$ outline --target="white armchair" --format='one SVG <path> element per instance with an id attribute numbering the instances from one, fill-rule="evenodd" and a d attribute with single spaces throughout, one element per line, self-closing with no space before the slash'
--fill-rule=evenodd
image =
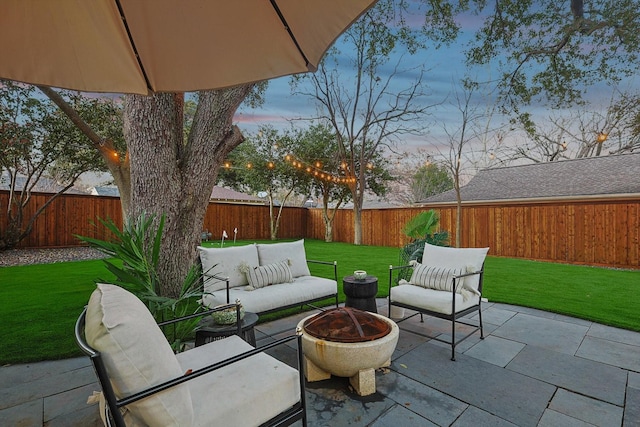
<path id="1" fill-rule="evenodd" d="M 102 416 L 107 425 L 188 426 L 234 425 L 251 426 L 287 426 L 300 419 L 306 427 L 304 377 L 300 371 L 302 364 L 300 337 L 294 335 L 256 349 L 235 335 L 203 345 L 176 355 L 146 307 L 137 297 L 120 287 L 106 284 L 98 284 L 76 325 L 76 339 L 82 351 L 91 358 L 106 402 Z M 298 371 L 264 353 L 265 349 L 298 339 Z"/>
<path id="2" fill-rule="evenodd" d="M 479 330 L 481 339 L 484 339 L 483 331 L 481 305 L 484 268 L 484 261 L 489 248 L 455 248 L 436 246 L 426 243 L 421 263 L 414 262 L 405 266 L 390 266 L 389 275 L 389 317 L 391 317 L 393 306 L 416 311 L 412 314 L 395 322 L 399 323 L 420 313 L 421 318 L 425 314 L 451 321 L 451 340 L 425 334 L 421 335 L 451 345 L 451 360 L 455 360 L 455 348 L 457 344 Z M 456 323 L 461 323 L 475 327 L 469 333 L 456 340 Z M 394 280 L 394 273 L 410 268 L 413 270 L 410 280 Z M 479 320 L 474 324 L 460 318 L 477 311 Z"/>

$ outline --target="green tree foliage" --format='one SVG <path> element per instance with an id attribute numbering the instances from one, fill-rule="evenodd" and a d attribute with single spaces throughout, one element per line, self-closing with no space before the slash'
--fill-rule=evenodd
<path id="1" fill-rule="evenodd" d="M 446 166 L 442 166 L 431 162 L 418 168 L 411 177 L 410 187 L 413 200 L 418 202 L 432 196 L 454 188 L 454 182 Z"/>
<path id="2" fill-rule="evenodd" d="M 0 227 L 0 250 L 13 248 L 31 232 L 34 221 L 55 198 L 73 186 L 82 173 L 92 170 L 105 170 L 105 164 L 91 142 L 53 103 L 38 96 L 34 87 L 5 81 L 0 84 L 0 174 L 9 188 L 8 206 L 2 206 L 6 220 Z M 68 101 L 88 123 L 92 123 L 100 134 L 117 141 L 122 145 L 122 122 L 120 108 L 110 100 L 89 99 L 70 92 L 62 92 Z M 52 193 L 31 217 L 25 217 L 24 213 L 31 200 L 31 193 L 37 188 L 44 188 Z"/>
<path id="3" fill-rule="evenodd" d="M 311 177 L 306 171 L 292 166 L 286 160 L 287 155 L 293 152 L 300 143 L 300 135 L 288 132 L 282 134 L 270 127 L 265 126 L 254 136 L 247 137 L 244 143 L 235 148 L 229 155 L 223 169 L 220 173 L 220 182 L 237 190 L 257 194 L 263 192 L 267 194 L 270 211 L 270 235 L 272 240 L 276 239 L 283 208 L 292 195 L 305 193 L 308 188 Z"/>
<path id="4" fill-rule="evenodd" d="M 586 87 L 601 82 L 615 84 L 625 77 L 635 75 L 640 64 L 640 20 L 638 16 L 638 2 L 631 0 L 614 1 L 608 0 L 597 0 L 586 2 L 575 0 L 559 2 L 551 0 L 488 1 L 474 1 L 474 12 L 487 16 L 476 36 L 476 45 L 467 53 L 470 63 L 479 64 L 497 63 L 501 71 L 501 86 L 506 100 L 514 107 L 535 101 L 550 102 L 554 106 L 571 105 L 580 100 Z"/>

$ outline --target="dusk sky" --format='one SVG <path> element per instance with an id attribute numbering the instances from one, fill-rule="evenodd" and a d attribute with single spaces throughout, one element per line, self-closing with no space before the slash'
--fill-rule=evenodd
<path id="1" fill-rule="evenodd" d="M 457 41 L 449 46 L 443 46 L 438 49 L 431 47 L 413 56 L 405 55 L 402 60 L 403 67 L 409 69 L 423 64 L 426 70 L 424 80 L 432 93 L 425 101 L 431 104 L 442 103 L 431 110 L 431 116 L 427 121 L 428 132 L 421 136 L 407 136 L 398 149 L 411 152 L 421 149 L 437 154 L 439 145 L 441 151 L 446 151 L 447 137 L 443 129 L 444 125 L 451 131 L 460 126 L 460 112 L 452 105 L 455 101 L 453 94 L 454 86 L 467 74 L 480 80 L 487 80 L 498 77 L 498 68 L 485 67 L 471 70 L 465 65 L 464 48 L 471 41 L 480 21 L 477 16 L 462 16 L 458 20 L 463 30 Z M 290 77 L 283 77 L 270 81 L 265 97 L 265 104 L 256 109 L 241 107 L 236 117 L 236 122 L 245 133 L 256 133 L 259 126 L 267 124 L 280 129 L 290 128 L 289 120 L 313 116 L 316 108 L 308 98 L 297 95 L 292 95 L 289 87 Z M 593 103 L 595 109 L 608 103 L 612 93 L 611 88 L 601 87 L 593 87 L 585 97 Z M 529 109 L 537 120 L 542 122 L 548 119 L 550 112 L 545 108 L 530 108 Z M 522 132 L 513 132 L 507 136 L 510 144 L 521 143 L 525 140 Z M 478 104 L 484 108 L 493 104 L 492 98 L 478 99 Z M 507 120 L 496 113 L 492 121 L 494 126 Z M 406 88 L 409 82 L 400 80 L 396 83 L 399 88 Z M 638 87 L 632 80 L 625 83 L 633 87 Z M 394 65 L 396 61 L 391 59 L 390 64 Z"/>

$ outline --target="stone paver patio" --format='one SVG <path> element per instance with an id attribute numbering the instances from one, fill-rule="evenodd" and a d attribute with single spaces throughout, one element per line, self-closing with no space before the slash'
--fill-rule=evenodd
<path id="1" fill-rule="evenodd" d="M 418 317 L 402 323 L 400 337 L 390 368 L 376 371 L 376 393 L 362 398 L 351 390 L 347 378 L 336 378 L 307 384 L 309 426 L 373 426 L 377 427 L 430 426 L 541 426 L 640 426 L 640 334 L 537 310 L 501 304 L 483 304 L 486 338 L 482 341 L 476 333 L 457 347 L 457 362 L 449 361 L 450 350 L 442 344 L 412 333 L 425 328 L 446 333 L 448 323 L 429 317 L 421 324 Z M 98 426 L 97 406 L 85 404 L 87 397 L 99 387 L 87 357 L 66 360 L 0 367 L 0 426 Z M 258 345 L 292 332 L 299 320 L 309 314 L 303 314 L 259 325 L 255 329 Z M 281 348 L 274 356 L 290 364 L 295 360 L 294 348 Z M 381 298 L 378 302 L 379 313 L 386 314 L 386 301 Z"/>

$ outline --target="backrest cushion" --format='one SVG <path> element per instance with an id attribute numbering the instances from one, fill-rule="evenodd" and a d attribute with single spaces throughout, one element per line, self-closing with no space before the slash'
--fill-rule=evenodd
<path id="1" fill-rule="evenodd" d="M 87 308 L 85 331 L 87 343 L 102 355 L 111 383 L 118 398 L 123 398 L 148 387 L 159 384 L 184 374 L 165 337 L 147 308 L 136 296 L 118 286 L 106 284 L 99 284 L 91 296 Z M 128 406 L 132 414 L 149 425 L 192 425 L 193 411 L 189 390 L 186 385 L 179 385 Z"/>
<path id="2" fill-rule="evenodd" d="M 229 278 L 230 287 L 246 286 L 248 283 L 246 276 L 239 268 L 244 262 L 253 267 L 259 266 L 257 249 L 255 243 L 250 245 L 220 248 L 212 248 L 198 247 L 203 270 L 205 277 L 204 288 L 205 292 L 211 292 L 226 288 L 226 283 L 218 279 L 211 277 L 211 275 L 225 278 Z"/>
<path id="3" fill-rule="evenodd" d="M 266 244 L 257 244 L 259 263 L 262 266 L 275 263 L 285 260 L 290 260 L 290 267 L 293 277 L 309 276 L 310 272 L 307 263 L 303 239 L 297 241 L 280 243 Z"/>
<path id="4" fill-rule="evenodd" d="M 466 273 L 466 269 L 458 268 L 437 267 L 416 263 L 409 283 L 419 286 L 431 289 L 451 292 L 453 287 L 453 280 L 454 276 L 458 276 Z M 464 277 L 456 280 L 456 293 L 461 293 L 464 282 Z"/>
<path id="5" fill-rule="evenodd" d="M 425 249 L 423 254 L 422 263 L 426 265 L 450 268 L 458 268 L 468 272 L 481 270 L 489 248 L 454 248 L 431 245 L 425 242 Z M 479 285 L 479 275 L 473 275 L 465 278 L 464 287 L 468 287 L 477 290 Z"/>
<path id="6" fill-rule="evenodd" d="M 288 260 L 284 260 L 276 263 L 270 264 L 264 266 L 252 267 L 245 265 L 240 268 L 245 271 L 249 284 L 246 290 L 253 290 L 265 287 L 269 285 L 281 283 L 289 283 L 293 281 L 292 273 L 290 269 Z"/>

